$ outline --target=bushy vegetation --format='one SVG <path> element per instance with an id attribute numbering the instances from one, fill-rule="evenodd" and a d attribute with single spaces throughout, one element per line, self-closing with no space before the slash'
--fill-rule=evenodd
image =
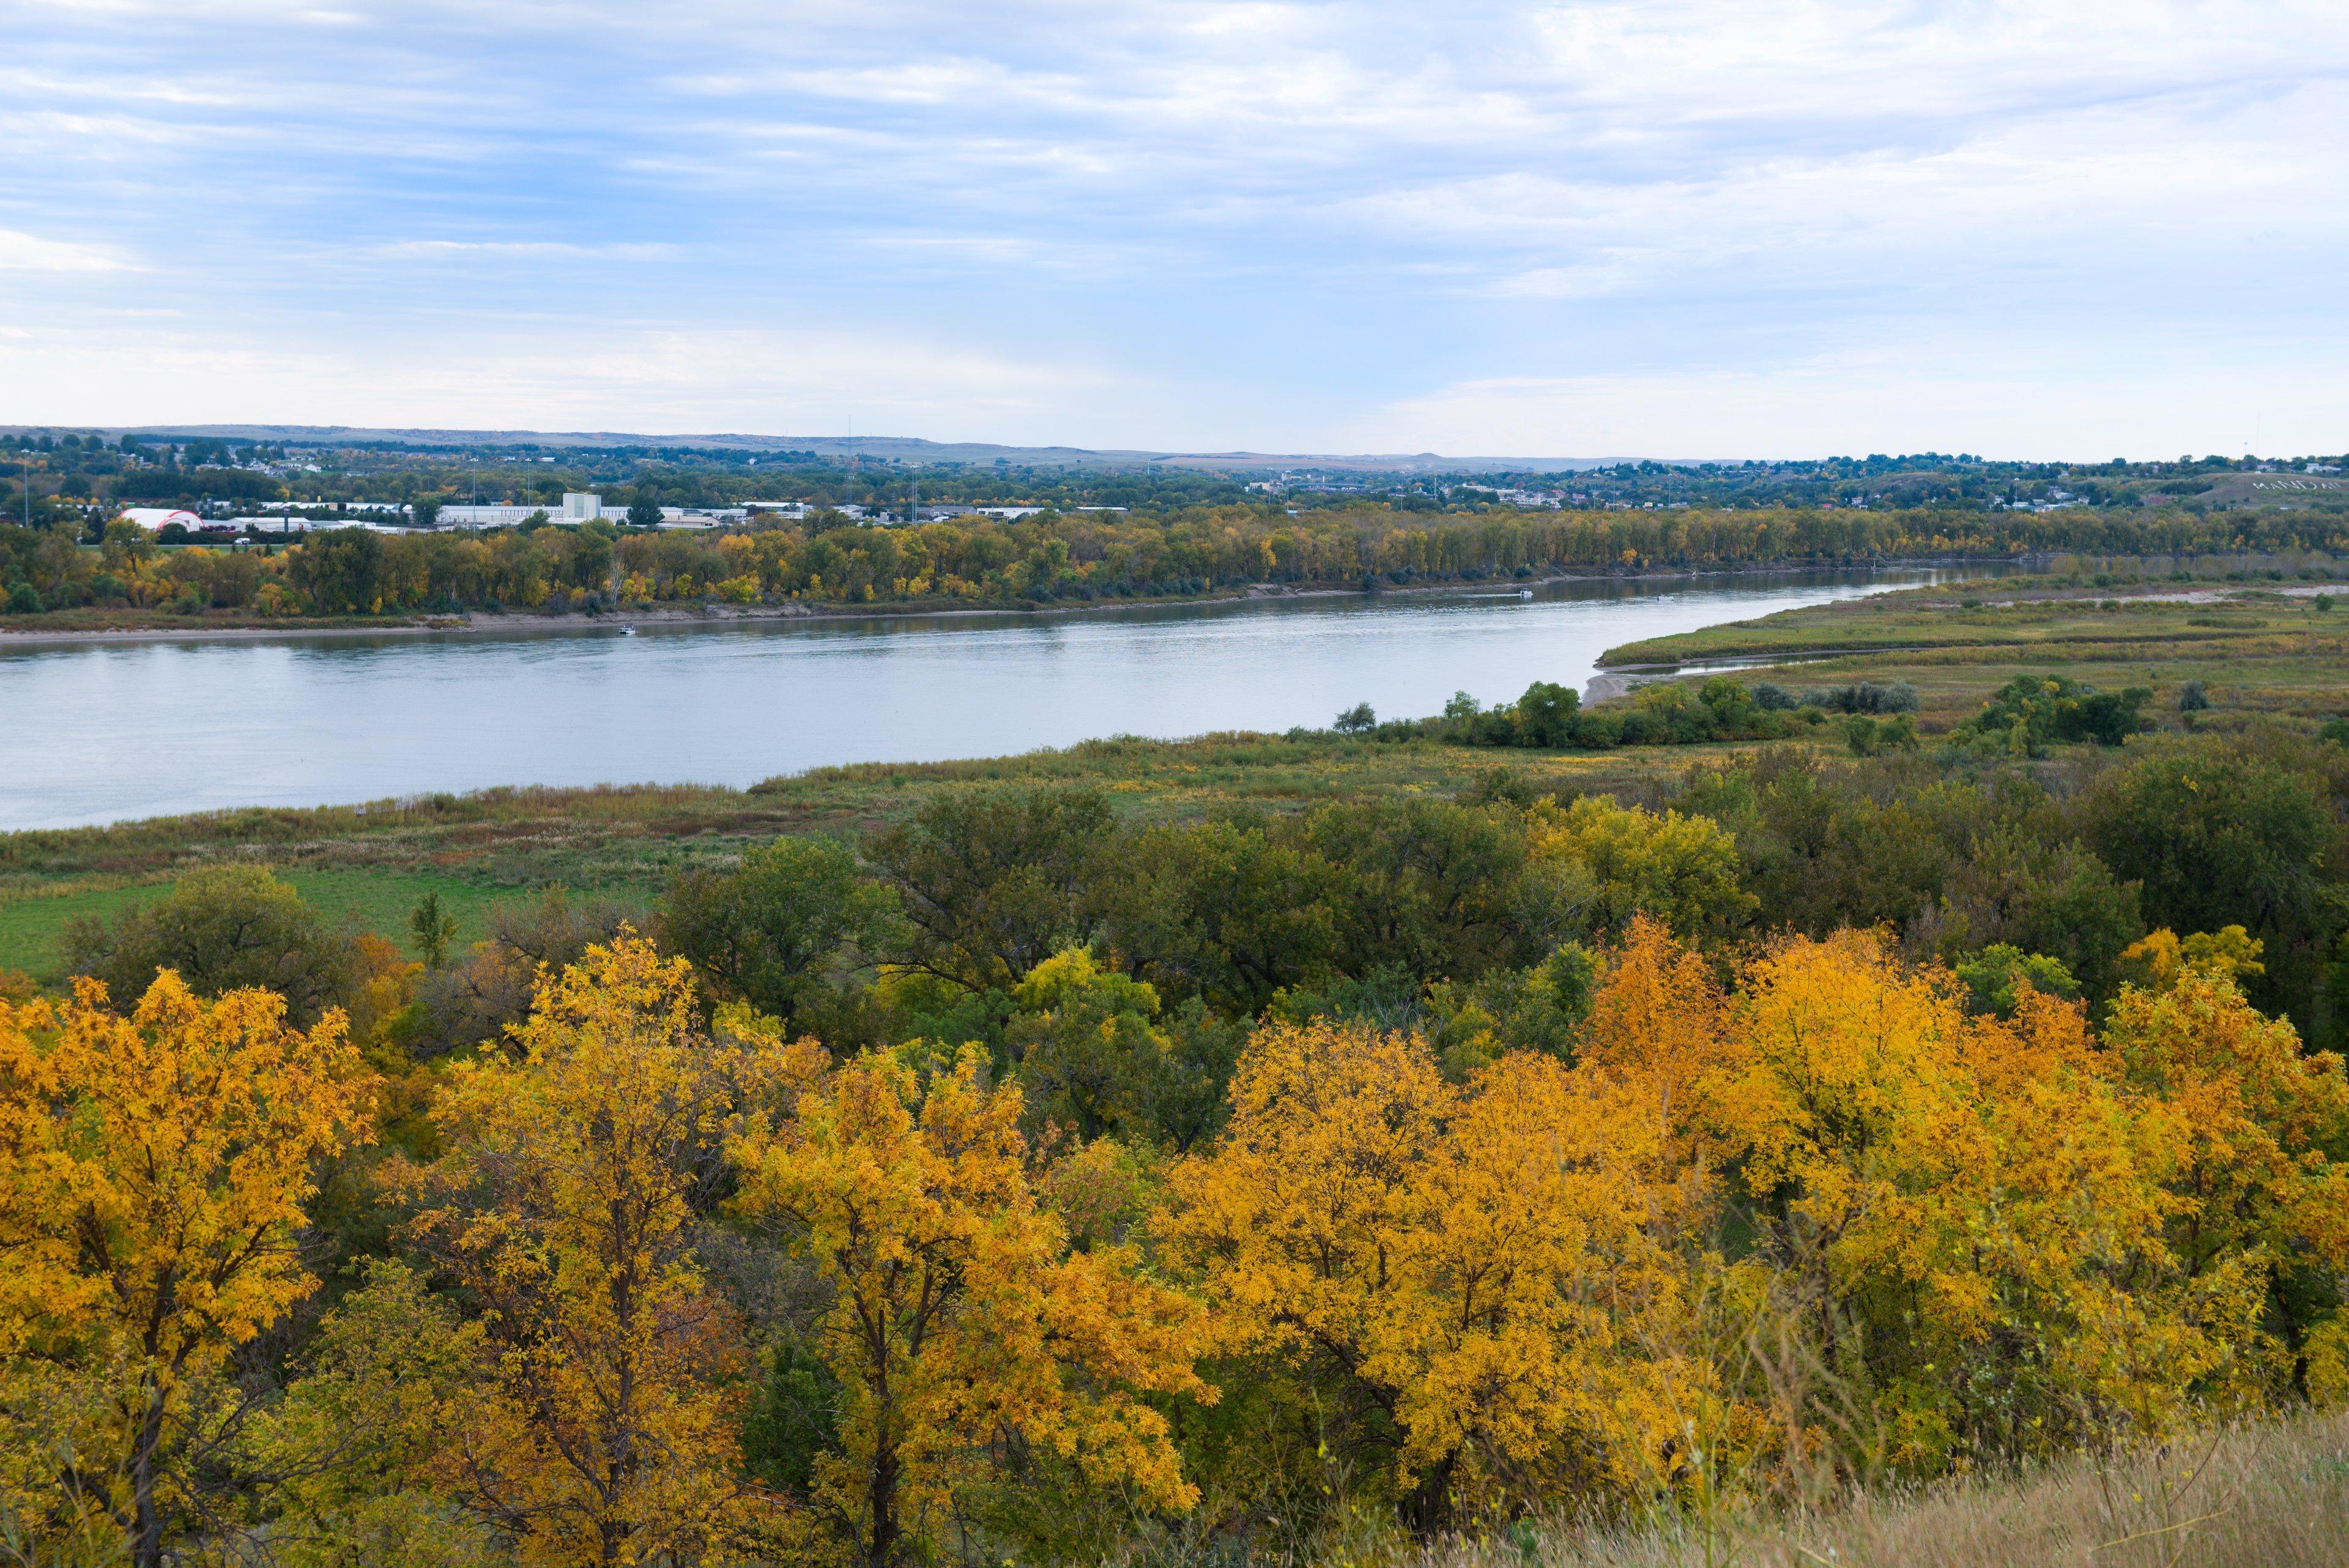
<path id="1" fill-rule="evenodd" d="M 1619 746 L 1686 744 L 1713 741 L 1784 739 L 1823 717 L 1807 694 L 1801 708 L 1763 701 L 1769 686 L 1751 691 L 1741 681 L 1723 675 L 1696 685 L 1660 681 L 1636 688 L 1627 701 L 1585 710 L 1577 692 L 1552 682 L 1536 682 L 1515 702 L 1483 711 L 1465 691 L 1455 696 L 1444 711 L 1443 732 L 1448 738 L 1468 745 L 1604 750 Z"/>
<path id="2" fill-rule="evenodd" d="M 502 908 L 467 951 L 435 901 L 392 943 L 326 926 L 262 870 L 210 871 L 71 939 L 74 995 L 8 989 L 0 1033 L 0 1536 L 38 1560 L 498 1563 L 1302 1561 L 1542 1531 L 1728 1532 L 1783 1504 L 2135 1451 L 2211 1421 L 2337 1406 L 2349 1393 L 2349 1085 L 2337 1054 L 2349 993 L 2349 750 L 2264 732 L 2130 740 L 2056 775 L 2011 749 L 1848 756 L 1764 744 L 1619 797 L 1539 789 L 1490 769 L 1457 796 L 1372 792 L 1302 806 L 1154 816 L 1089 788 L 963 787 L 866 831 L 784 836 L 686 870 L 645 905 L 556 892 Z M 1805 721 L 1703 686 L 1679 690 L 1692 723 Z M 1578 713 L 1537 689 L 1500 718 L 1537 726 Z M 1896 724 L 1876 698 L 1841 720 Z"/>
<path id="3" fill-rule="evenodd" d="M 2053 743 L 2090 742 L 2116 746 L 2131 735 L 2153 727 L 2142 711 L 2154 695 L 2150 688 L 2139 687 L 2100 692 L 2064 676 L 2033 677 L 2016 677 L 1994 695 L 1982 712 L 1960 726 L 1951 740 L 1961 747 L 2033 756 L 2045 756 Z"/>

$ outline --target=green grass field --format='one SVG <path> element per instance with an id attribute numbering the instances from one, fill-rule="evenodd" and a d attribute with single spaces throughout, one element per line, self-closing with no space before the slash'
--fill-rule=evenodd
<path id="1" fill-rule="evenodd" d="M 427 892 L 435 892 L 459 922 L 460 944 L 476 940 L 485 934 L 486 912 L 502 890 L 463 877 L 386 867 L 288 871 L 285 877 L 329 923 L 351 922 L 357 929 L 384 934 L 406 947 L 409 914 Z M 47 985 L 64 979 L 56 949 L 57 938 L 68 920 L 88 915 L 109 919 L 169 888 L 169 872 L 134 881 L 99 875 L 21 886 L 0 894 L 0 970 L 22 971 Z"/>

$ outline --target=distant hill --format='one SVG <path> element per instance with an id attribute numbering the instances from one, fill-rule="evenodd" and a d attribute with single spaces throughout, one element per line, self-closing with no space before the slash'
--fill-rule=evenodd
<path id="1" fill-rule="evenodd" d="M 652 434 L 615 431 L 551 431 L 254 424 L 190 424 L 101 428 L 109 440 L 127 433 L 159 439 L 285 442 L 308 446 L 390 444 L 423 450 L 502 446 L 563 448 L 681 447 L 761 452 L 798 451 L 841 457 L 854 455 L 918 464 L 988 464 L 999 462 L 1014 466 L 1127 468 L 1173 467 L 1223 471 L 1346 470 L 1381 473 L 1580 470 L 1612 464 L 1624 459 L 1454 456 L 1428 452 L 1403 454 L 1264 453 L 1247 452 L 1195 452 L 935 441 L 911 437 L 773 436 L 730 432 Z"/>

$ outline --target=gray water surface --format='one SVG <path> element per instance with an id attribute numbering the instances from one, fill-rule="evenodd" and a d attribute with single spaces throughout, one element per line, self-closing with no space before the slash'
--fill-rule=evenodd
<path id="1" fill-rule="evenodd" d="M 740 785 L 826 763 L 999 755 L 1122 732 L 1161 737 L 1327 724 L 1340 709 L 1367 701 L 1386 717 L 1433 713 L 1459 689 L 1487 703 L 1515 696 L 1537 678 L 1582 687 L 1604 649 L 1628 641 L 1933 579 L 1930 568 L 1546 586 L 1521 600 L 1513 588 L 1097 612 L 1068 617 L 877 617 L 870 620 L 595 629 L 46 645 L 0 650 L 0 829 L 73 826 L 249 805 L 310 805 L 505 784 L 688 782 Z"/>

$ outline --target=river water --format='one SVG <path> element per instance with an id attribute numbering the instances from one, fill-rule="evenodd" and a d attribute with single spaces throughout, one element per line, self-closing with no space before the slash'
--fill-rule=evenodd
<path id="1" fill-rule="evenodd" d="M 1511 588 L 1102 611 L 1072 616 L 879 617 L 867 620 L 588 629 L 36 645 L 0 649 L 0 829 L 75 826 L 250 805 L 313 805 L 505 784 L 688 782 L 740 785 L 825 763 L 999 755 L 1122 732 L 1159 737 L 1327 724 L 1340 709 L 1367 701 L 1383 716 L 1432 714 L 1458 689 L 1491 703 L 1539 679 L 1582 686 L 1604 649 L 1628 641 L 1933 579 L 1927 567 L 1872 571 L 1546 585 L 1524 600 Z"/>

